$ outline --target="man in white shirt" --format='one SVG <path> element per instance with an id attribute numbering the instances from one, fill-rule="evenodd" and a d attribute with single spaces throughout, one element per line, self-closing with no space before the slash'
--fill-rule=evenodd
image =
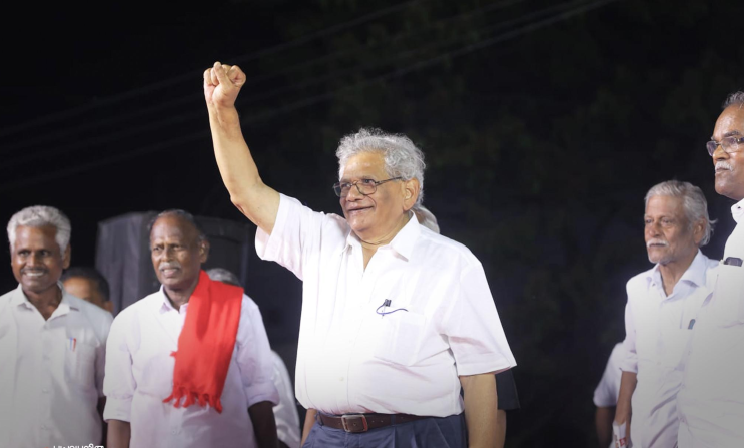
<path id="1" fill-rule="evenodd" d="M 674 180 L 660 183 L 651 188 L 646 196 L 645 229 L 644 233 L 649 260 L 655 264 L 654 268 L 636 276 L 627 283 L 628 300 L 625 313 L 626 338 L 624 344 L 626 353 L 621 366 L 623 371 L 615 421 L 620 426 L 625 424 L 633 446 L 637 448 L 667 448 L 677 445 L 678 420 L 676 396 L 681 386 L 684 369 L 684 351 L 695 326 L 700 308 L 712 289 L 713 270 L 717 263 L 704 256 L 700 250 L 709 240 L 712 230 L 712 223 L 708 217 L 707 202 L 701 189 L 689 183 Z"/>
<path id="2" fill-rule="evenodd" d="M 274 369 L 274 383 L 279 395 L 279 402 L 273 409 L 279 443 L 279 448 L 299 448 L 300 444 L 300 432 L 299 417 L 294 396 L 292 384 L 286 367 L 280 356 L 273 349 L 271 353 Z M 240 281 L 234 273 L 224 268 L 212 268 L 206 271 L 211 279 L 236 286 L 242 287 Z"/>
<path id="3" fill-rule="evenodd" d="M 678 398 L 680 409 L 679 445 L 682 448 L 699 447 L 734 448 L 744 446 L 744 268 L 741 263 L 744 258 L 744 91 L 731 94 L 724 103 L 724 109 L 718 118 L 711 139 L 707 145 L 708 153 L 712 156 L 715 172 L 715 188 L 718 193 L 738 202 L 731 207 L 733 217 L 737 224 L 726 243 L 722 262 L 717 269 L 718 273 L 713 294 L 703 307 L 689 348 L 684 384 Z"/>
<path id="4" fill-rule="evenodd" d="M 610 447 L 614 447 L 612 424 L 614 417 L 620 388 L 622 372 L 620 366 L 625 354 L 624 348 L 622 343 L 618 343 L 614 347 L 608 360 L 603 375 L 594 392 L 593 401 L 596 407 L 595 414 L 595 426 L 600 448 Z"/>
<path id="5" fill-rule="evenodd" d="M 216 64 L 204 72 L 204 89 L 217 163 L 233 203 L 257 226 L 256 247 L 260 258 L 280 263 L 303 281 L 303 298 L 296 370 L 296 397 L 304 407 L 318 410 L 319 423 L 311 430 L 306 443 L 326 447 L 365 446 L 399 446 L 477 447 L 496 446 L 497 393 L 493 373 L 515 367 L 482 266 L 467 248 L 420 225 L 411 209 L 423 199 L 423 153 L 406 137 L 366 129 L 344 138 L 338 147 L 339 181 L 333 186 L 345 217 L 315 212 L 264 184 L 243 138 L 235 101 L 246 76 L 238 67 Z M 461 384 L 464 389 L 464 403 L 460 396 Z"/>
<path id="6" fill-rule="evenodd" d="M 102 444 L 102 422 L 100 414 L 103 404 L 102 386 L 104 373 L 106 339 L 113 319 L 109 313 L 66 292 L 59 281 L 63 271 L 69 266 L 71 250 L 69 243 L 71 231 L 70 221 L 60 210 L 49 206 L 30 206 L 12 215 L 7 227 L 13 273 L 19 284 L 18 288 L 0 297 L 0 430 L 3 446 L 25 448 L 77 445 Z"/>
<path id="7" fill-rule="evenodd" d="M 278 400 L 268 342 L 258 308 L 239 288 L 211 281 L 200 267 L 208 258 L 209 243 L 193 217 L 183 210 L 167 210 L 158 215 L 151 226 L 150 239 L 151 258 L 161 289 L 121 311 L 114 320 L 107 345 L 108 356 L 104 389 L 107 399 L 104 417 L 108 423 L 108 447 L 158 448 L 245 447 L 275 447 L 277 443 L 272 407 Z M 229 318 L 235 319 L 230 341 L 215 343 L 214 348 L 225 352 L 224 363 L 204 368 L 215 359 L 211 349 L 199 352 L 192 375 L 185 375 L 185 381 L 197 385 L 197 375 L 209 379 L 205 387 L 219 384 L 213 396 L 194 387 L 184 393 L 184 403 L 175 392 L 179 385 L 181 356 L 195 349 L 196 342 L 207 341 L 221 333 L 222 327 L 230 327 Z M 212 295 L 212 291 L 237 293 L 235 304 L 219 301 L 225 294 Z M 227 321 L 211 319 L 214 315 L 229 306 L 239 306 L 234 312 L 221 315 Z M 221 378 L 210 378 L 217 369 L 226 372 Z M 188 339 L 191 328 L 197 328 L 193 339 Z M 209 297 L 208 308 L 202 308 L 205 297 Z M 203 310 L 208 314 L 192 314 Z M 193 391 L 194 403 L 189 402 Z M 168 394 L 175 396 L 174 404 Z"/>

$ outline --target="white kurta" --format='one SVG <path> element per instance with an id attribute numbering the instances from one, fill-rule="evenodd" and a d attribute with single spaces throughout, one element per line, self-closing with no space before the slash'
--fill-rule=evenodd
<path id="1" fill-rule="evenodd" d="M 726 265 L 722 263 L 719 267 L 715 288 L 711 298 L 704 306 L 689 348 L 684 384 L 678 398 L 680 410 L 679 448 L 701 447 L 736 448 L 744 447 L 744 266 Z M 744 200 L 732 206 L 732 214 L 737 223 L 725 246 L 723 261 L 730 257 L 744 260 Z"/>
<path id="2" fill-rule="evenodd" d="M 685 352 L 690 336 L 697 330 L 700 308 L 713 289 L 716 263 L 698 252 L 693 262 L 677 283 L 671 295 L 666 296 L 658 266 L 631 279 L 627 285 L 628 302 L 626 308 L 626 337 L 624 344 L 626 354 L 621 370 L 637 373 L 637 386 L 632 398 L 632 444 L 637 448 L 663 448 L 675 446 L 678 432 L 677 395 L 681 387 L 685 363 Z"/>
<path id="3" fill-rule="evenodd" d="M 62 301 L 47 321 L 28 300 L 20 287 L 0 298 L 0 430 L 2 446 L 17 448 L 31 448 L 76 445 L 100 444 L 102 433 L 102 422 L 96 405 L 102 394 L 106 340 L 112 320 L 111 314 L 98 307 L 66 293 L 60 284 L 63 294 Z"/>
<path id="4" fill-rule="evenodd" d="M 112 325 L 107 346 L 107 359 L 104 392 L 107 398 L 103 419 L 131 422 L 131 448 L 152 448 L 251 447 L 256 446 L 254 432 L 248 412 L 250 406 L 262 401 L 278 402 L 278 395 L 273 382 L 273 366 L 268 341 L 258 307 L 247 296 L 243 296 L 238 332 L 221 399 L 223 410 L 219 414 L 213 408 L 194 405 L 184 408 L 174 408 L 173 402 L 162 403 L 172 393 L 174 360 L 170 354 L 178 349 L 178 338 L 185 322 L 189 304 L 183 305 L 176 311 L 160 288 L 161 290 L 131 305 L 118 314 Z"/>
<path id="5" fill-rule="evenodd" d="M 342 217 L 315 212 L 289 197 L 281 195 L 279 208 L 271 236 L 258 229 L 256 236 L 256 249 L 261 259 L 278 262 L 303 281 L 303 298 L 296 372 L 296 395 L 302 406 L 331 414 L 367 412 L 416 414 L 442 417 L 461 413 L 463 409 L 458 375 L 471 375 L 504 370 L 516 365 L 508 344 L 481 264 L 464 245 L 421 226 L 414 216 L 389 244 L 380 247 L 364 269 L 360 242 Z"/>

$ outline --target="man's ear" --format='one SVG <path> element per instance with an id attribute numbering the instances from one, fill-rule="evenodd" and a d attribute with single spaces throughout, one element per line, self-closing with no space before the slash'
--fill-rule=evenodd
<path id="1" fill-rule="evenodd" d="M 203 265 L 207 260 L 209 255 L 210 245 L 208 240 L 207 239 L 203 239 L 199 241 L 199 253 L 200 261 Z"/>
<path id="2" fill-rule="evenodd" d="M 693 225 L 693 236 L 695 243 L 699 246 L 705 234 L 705 220 L 701 219 Z"/>
<path id="3" fill-rule="evenodd" d="M 68 243 L 67 247 L 62 255 L 63 269 L 65 270 L 69 268 L 71 260 L 71 245 Z"/>
<path id="4" fill-rule="evenodd" d="M 403 182 L 403 191 L 404 207 L 405 211 L 409 211 L 416 204 L 420 191 L 420 182 L 416 177 L 411 179 Z"/>

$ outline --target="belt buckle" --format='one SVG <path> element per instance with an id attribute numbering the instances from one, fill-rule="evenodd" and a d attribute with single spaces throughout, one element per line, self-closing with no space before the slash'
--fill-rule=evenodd
<path id="1" fill-rule="evenodd" d="M 366 418 L 363 414 L 346 414 L 341 416 L 341 419 L 343 430 L 349 433 L 353 433 L 366 432 L 368 429 Z M 354 428 L 355 424 L 353 422 L 354 419 L 359 419 L 361 422 L 361 428 Z M 347 423 L 348 421 L 352 421 L 351 423 Z"/>

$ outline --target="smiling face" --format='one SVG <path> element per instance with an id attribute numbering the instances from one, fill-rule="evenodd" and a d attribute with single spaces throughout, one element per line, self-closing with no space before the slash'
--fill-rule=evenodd
<path id="1" fill-rule="evenodd" d="M 725 152 L 719 144 L 712 157 L 715 169 L 715 188 L 718 193 L 738 201 L 744 199 L 744 150 L 739 150 L 730 154 Z M 717 120 L 712 139 L 720 142 L 722 138 L 731 136 L 738 137 L 744 137 L 744 106 L 735 104 L 726 108 Z"/>
<path id="2" fill-rule="evenodd" d="M 355 185 L 351 187 L 346 195 L 342 196 L 339 200 L 344 215 L 351 228 L 363 241 L 374 242 L 382 242 L 391 240 L 408 220 L 407 212 L 412 208 L 418 193 L 418 181 L 414 179 L 409 181 L 398 180 L 387 182 L 377 186 L 376 192 L 368 195 L 361 195 Z M 353 182 L 365 179 L 380 181 L 393 177 L 386 171 L 383 152 L 361 152 L 349 158 L 343 169 L 340 182 Z"/>
<path id="3" fill-rule="evenodd" d="M 206 241 L 200 239 L 197 229 L 187 220 L 177 215 L 165 215 L 157 219 L 153 225 L 150 236 L 150 246 L 152 263 L 157 277 L 167 293 L 187 291 L 197 284 L 202 263 L 206 262 L 208 253 L 208 245 Z"/>
<path id="4" fill-rule="evenodd" d="M 16 238 L 12 247 L 11 260 L 12 270 L 15 278 L 21 285 L 24 293 L 37 295 L 56 287 L 64 269 L 70 266 L 70 246 L 62 253 L 56 240 L 56 228 L 52 226 L 31 227 L 27 226 L 17 226 L 16 231 Z"/>
<path id="5" fill-rule="evenodd" d="M 644 219 L 645 223 L 645 238 L 649 261 L 656 264 L 667 265 L 671 263 L 691 260 L 697 252 L 699 243 L 703 235 L 703 226 L 701 222 L 690 226 L 686 216 L 682 198 L 663 195 L 659 195 L 649 198 Z"/>

